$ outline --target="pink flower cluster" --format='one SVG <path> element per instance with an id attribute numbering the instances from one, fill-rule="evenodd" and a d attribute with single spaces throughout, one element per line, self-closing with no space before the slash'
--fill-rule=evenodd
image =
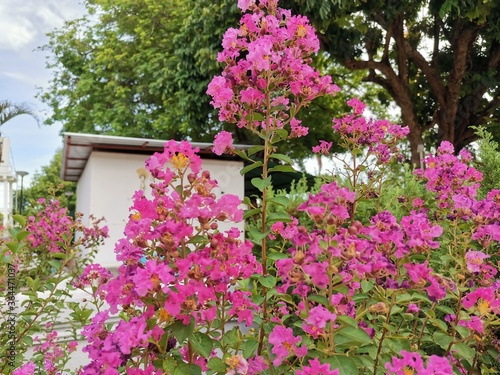
<path id="1" fill-rule="evenodd" d="M 392 375 L 404 375 L 408 374 L 429 375 L 453 375 L 453 370 L 448 360 L 445 358 L 434 355 L 430 356 L 427 362 L 427 366 L 426 367 L 420 354 L 416 352 L 408 352 L 402 349 L 401 354 L 402 358 L 393 357 L 391 362 L 386 363 L 385 367 L 388 372 L 385 374 Z"/>
<path id="2" fill-rule="evenodd" d="M 209 172 L 201 170 L 200 159 L 195 150 L 186 142 L 168 142 L 163 153 L 154 155 L 146 162 L 149 172 L 159 180 L 152 184 L 152 198 L 147 198 L 141 190 L 135 194 L 129 220 L 124 232 L 126 236 L 116 244 L 117 258 L 124 263 L 118 270 L 118 275 L 105 282 L 110 276 L 97 265 L 88 267 L 77 282 L 83 286 L 93 282 L 97 277 L 103 281 L 99 289 L 109 306 L 109 310 L 99 313 L 83 332 L 89 343 L 85 348 L 92 361 L 84 370 L 83 374 L 105 373 L 118 374 L 116 369 L 146 356 L 151 360 L 163 359 L 171 350 L 186 351 L 172 339 L 169 327 L 177 321 L 187 325 L 194 319 L 196 325 L 207 325 L 219 317 L 223 308 L 226 319 L 233 318 L 250 326 L 253 321 L 253 312 L 260 308 L 251 302 L 250 293 L 231 288 L 236 282 L 261 272 L 261 266 L 253 256 L 251 243 L 243 239 L 239 230 L 234 228 L 224 232 L 219 232 L 219 223 L 226 221 L 238 222 L 242 220 L 241 200 L 229 193 L 218 199 L 212 191 L 218 185 L 210 176 Z M 111 330 L 107 327 L 106 322 L 112 314 L 125 312 L 133 317 L 129 320 L 120 320 L 117 326 Z M 184 354 L 189 359 L 198 358 L 197 363 L 205 369 L 207 359 L 189 352 Z M 161 349 L 162 342 L 171 342 L 168 352 Z"/>
<path id="3" fill-rule="evenodd" d="M 41 197 L 38 202 L 42 208 L 35 215 L 28 218 L 26 229 L 30 234 L 27 238 L 33 248 L 46 247 L 46 251 L 54 253 L 65 253 L 66 249 L 61 246 L 61 239 L 65 237 L 71 239 L 73 235 L 71 228 L 71 219 L 66 208 L 60 206 L 59 202 L 55 200 L 47 200 Z"/>
<path id="4" fill-rule="evenodd" d="M 81 214 L 77 214 L 75 220 L 70 216 L 67 209 L 60 206 L 59 201 L 40 198 L 38 202 L 40 206 L 35 215 L 29 217 L 26 223 L 26 229 L 29 233 L 27 240 L 32 248 L 39 253 L 66 253 L 69 247 L 73 247 L 79 245 L 89 248 L 94 247 L 102 242 L 108 235 L 108 227 L 99 227 L 102 219 L 97 220 L 92 217 L 89 218 L 92 225 L 86 228 L 81 221 Z M 75 237 L 78 233 L 77 243 L 74 242 Z"/>
<path id="5" fill-rule="evenodd" d="M 403 156 L 398 147 L 398 143 L 409 134 L 409 128 L 393 124 L 386 120 L 375 120 L 367 119 L 362 116 L 365 106 L 359 99 L 353 98 L 346 103 L 352 108 L 354 113 L 347 115 L 339 119 L 333 119 L 333 129 L 339 134 L 344 145 L 349 149 L 353 147 L 358 148 L 367 147 L 369 153 L 377 157 L 378 163 L 387 163 L 392 160 L 403 161 Z M 318 153 L 328 154 L 331 144 L 324 141 L 320 141 L 320 145 L 313 147 L 313 152 Z"/>
<path id="6" fill-rule="evenodd" d="M 482 180 L 482 174 L 474 168 L 467 164 L 472 160 L 472 155 L 465 149 L 461 150 L 458 158 L 454 153 L 454 149 L 451 143 L 444 141 L 439 147 L 435 156 L 428 156 L 425 160 L 426 169 L 422 170 L 416 170 L 416 175 L 426 181 L 426 188 L 430 191 L 436 193 L 441 208 L 447 208 L 451 206 L 450 200 L 452 199 L 457 202 L 458 207 L 465 208 L 470 203 L 470 199 L 476 197 L 478 189 Z"/>
<path id="7" fill-rule="evenodd" d="M 34 341 L 36 345 L 34 349 L 34 353 L 41 353 L 43 360 L 43 366 L 44 374 L 51 375 L 61 375 L 61 364 L 64 364 L 68 354 L 74 352 L 79 344 L 74 340 L 64 344 L 58 343 L 58 333 L 54 330 L 50 330 L 43 338 L 35 337 Z M 14 370 L 13 375 L 36 375 L 37 365 L 32 361 L 31 361 Z M 46 327 L 50 329 L 53 325 L 49 324 Z"/>
<path id="8" fill-rule="evenodd" d="M 326 94 L 332 94 L 340 90 L 332 84 L 330 76 L 322 76 L 309 65 L 308 57 L 319 50 L 319 41 L 307 18 L 300 16 L 292 16 L 290 11 L 278 8 L 276 0 L 260 1 L 258 6 L 254 1 L 242 1 L 239 8 L 251 11 L 243 16 L 238 29 L 230 28 L 225 34 L 222 41 L 223 51 L 218 55 L 218 60 L 226 65 L 222 75 L 214 77 L 208 87 L 207 93 L 212 97 L 212 105 L 219 110 L 219 120 L 228 122 L 257 131 L 261 129 L 282 129 L 288 122 L 291 128 L 289 137 L 300 137 L 306 135 L 309 130 L 294 117 L 299 108 L 308 105 L 314 98 Z M 293 107 L 292 114 L 287 113 Z"/>

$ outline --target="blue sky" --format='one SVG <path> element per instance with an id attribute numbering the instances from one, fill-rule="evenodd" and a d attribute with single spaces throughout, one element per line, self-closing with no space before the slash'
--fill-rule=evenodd
<path id="1" fill-rule="evenodd" d="M 6 0 L 0 0 L 0 99 L 9 100 L 13 102 L 26 102 L 31 104 L 42 120 L 47 117 L 47 109 L 35 96 L 40 91 L 36 88 L 47 86 L 52 74 L 45 67 L 46 55 L 36 49 L 47 43 L 46 33 L 63 26 L 65 20 L 74 19 L 84 14 L 84 8 L 79 4 L 79 0 Z M 15 169 L 30 172 L 24 181 L 26 187 L 36 170 L 40 171 L 41 167 L 49 164 L 57 149 L 62 147 L 62 139 L 60 135 L 61 125 L 46 126 L 42 124 L 38 126 L 35 120 L 28 116 L 20 116 L 0 126 L 0 131 L 3 137 L 9 138 L 11 143 L 11 156 L 13 160 Z"/>

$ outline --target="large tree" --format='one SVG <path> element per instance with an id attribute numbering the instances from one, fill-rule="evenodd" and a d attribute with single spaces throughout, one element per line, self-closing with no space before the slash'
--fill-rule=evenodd
<path id="1" fill-rule="evenodd" d="M 418 145 L 423 144 L 426 137 L 430 137 L 434 143 L 446 140 L 454 144 L 457 151 L 476 139 L 475 131 L 470 127 L 476 125 L 494 126 L 498 124 L 500 113 L 500 2 L 489 0 L 334 0 L 289 0 L 288 5 L 297 11 L 308 16 L 319 31 L 323 49 L 329 53 L 333 59 L 349 69 L 365 71 L 365 80 L 375 83 L 386 89 L 401 109 L 402 122 L 410 127 L 409 139 L 411 147 L 413 164 L 419 162 Z M 498 134 L 498 125 L 492 132 Z"/>
<path id="2" fill-rule="evenodd" d="M 237 27 L 241 14 L 235 0 L 214 0 L 202 2 L 195 0 L 90 0 L 85 3 L 90 14 L 82 19 L 69 22 L 62 28 L 50 34 L 50 43 L 44 48 L 50 52 L 49 67 L 53 72 L 52 85 L 42 94 L 42 98 L 54 111 L 48 122 L 62 121 L 64 131 L 82 132 L 166 139 L 188 138 L 197 141 L 212 141 L 214 135 L 226 125 L 219 122 L 206 91 L 209 81 L 222 70 L 216 60 L 221 47 L 222 36 L 229 27 Z M 343 101 L 324 98 L 313 104 L 303 115 L 304 123 L 310 126 L 310 135 L 301 142 L 290 145 L 289 149 L 292 157 L 300 158 L 309 153 L 319 139 L 332 140 L 331 118 L 344 110 Z M 380 89 L 374 90 L 362 82 L 363 74 L 333 64 L 329 54 L 320 52 L 314 63 L 326 73 L 332 73 L 337 84 L 343 88 L 345 96 L 362 95 L 369 97 L 372 111 L 383 115 L 383 107 L 391 98 Z M 254 143 L 259 141 L 246 132 L 231 126 L 238 143 Z"/>

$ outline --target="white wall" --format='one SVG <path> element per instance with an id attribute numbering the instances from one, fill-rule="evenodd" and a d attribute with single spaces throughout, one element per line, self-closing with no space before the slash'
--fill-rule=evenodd
<path id="1" fill-rule="evenodd" d="M 93 152 L 77 185 L 77 205 L 76 210 L 83 213 L 85 219 L 91 214 L 98 218 L 104 217 L 109 230 L 109 237 L 104 245 L 99 251 L 94 262 L 113 269 L 119 265 L 116 261 L 114 250 L 114 245 L 123 235 L 123 231 L 129 216 L 129 209 L 132 204 L 132 196 L 141 186 L 141 181 L 137 172 L 138 168 L 143 168 L 148 156 L 125 153 Z M 242 200 L 244 196 L 244 180 L 239 172 L 243 166 L 243 162 L 212 159 L 204 159 L 202 168 L 211 172 L 211 178 L 217 180 L 220 187 L 214 191 L 217 196 L 226 193 L 238 195 Z M 145 193 L 150 194 L 149 184 L 151 180 L 147 178 Z M 243 230 L 243 222 L 236 226 Z M 224 230 L 224 226 L 221 225 L 220 229 Z"/>

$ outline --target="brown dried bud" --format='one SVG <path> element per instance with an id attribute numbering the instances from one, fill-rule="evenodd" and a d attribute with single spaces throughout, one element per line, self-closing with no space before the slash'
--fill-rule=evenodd
<path id="1" fill-rule="evenodd" d="M 389 311 L 385 303 L 383 302 L 379 302 L 375 304 L 371 306 L 370 305 L 369 311 L 370 313 L 377 314 L 387 314 Z"/>

